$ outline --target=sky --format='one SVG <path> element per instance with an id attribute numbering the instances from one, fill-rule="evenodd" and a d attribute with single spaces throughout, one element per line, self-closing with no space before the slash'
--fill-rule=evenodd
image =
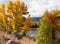
<path id="1" fill-rule="evenodd" d="M 58 9 L 60 9 L 60 0 L 24 0 L 25 4 L 27 4 L 29 13 L 31 16 L 32 17 L 39 17 L 43 16 L 43 14 L 47 8 L 49 12 L 50 11 L 57 8 Z M 9 1 L 7 0 L 0 0 L 0 3 L 3 3 L 5 4 Z M 15 0 L 11 0 L 13 1 Z M 19 0 L 21 1 L 23 0 Z"/>

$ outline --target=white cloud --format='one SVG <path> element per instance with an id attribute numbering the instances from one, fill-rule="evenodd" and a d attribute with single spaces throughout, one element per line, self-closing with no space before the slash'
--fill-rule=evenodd
<path id="1" fill-rule="evenodd" d="M 32 17 L 37 17 L 35 16 L 39 17 L 37 16 L 42 16 L 45 10 L 48 9 L 50 11 L 53 9 L 57 8 L 60 9 L 60 0 L 31 0 L 30 2 L 30 6 L 32 6 L 28 9 Z"/>
<path id="2" fill-rule="evenodd" d="M 43 1 L 45 0 L 31 0 L 30 2 L 31 8 L 30 6 L 29 11 L 31 15 L 31 16 L 35 17 L 38 16 L 36 17 L 41 16 L 43 15 L 40 15 L 44 12 L 42 11 L 46 11 L 44 9 L 48 8 L 47 3 L 48 5 L 48 1 L 47 0 Z"/>

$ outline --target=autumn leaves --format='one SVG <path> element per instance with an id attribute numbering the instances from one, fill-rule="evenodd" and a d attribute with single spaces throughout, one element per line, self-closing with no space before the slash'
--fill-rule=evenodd
<path id="1" fill-rule="evenodd" d="M 15 0 L 13 3 L 11 0 L 9 0 L 7 4 L 5 6 L 4 4 L 0 4 L 0 30 L 7 31 L 7 30 L 11 30 L 15 31 L 20 30 L 20 27 L 24 24 L 22 23 L 26 21 L 23 20 L 27 19 L 22 16 L 23 15 L 28 14 L 27 8 L 28 10 L 27 5 L 26 6 L 24 2 L 20 2 L 19 0 Z"/>

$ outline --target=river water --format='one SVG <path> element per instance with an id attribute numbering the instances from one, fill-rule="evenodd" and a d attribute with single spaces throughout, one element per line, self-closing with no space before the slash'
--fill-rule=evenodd
<path id="1" fill-rule="evenodd" d="M 26 31 L 26 35 L 32 37 L 36 37 L 37 35 L 37 30 L 32 30 L 34 29 L 31 30 L 27 32 Z M 56 38 L 59 39 L 60 37 L 60 31 L 56 31 Z"/>

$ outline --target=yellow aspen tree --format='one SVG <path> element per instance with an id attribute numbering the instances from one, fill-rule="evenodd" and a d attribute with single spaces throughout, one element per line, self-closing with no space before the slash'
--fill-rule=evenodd
<path id="1" fill-rule="evenodd" d="M 54 9 L 56 10 L 53 10 L 50 12 L 51 16 L 50 14 L 51 18 L 56 18 L 56 17 L 60 12 L 58 9 Z"/>
<path id="2" fill-rule="evenodd" d="M 2 4 L 0 6 L 0 13 L 1 21 L 1 25 L 0 25 L 3 31 L 7 30 L 6 29 L 6 25 L 5 14 L 5 6 L 6 5 Z"/>
<path id="3" fill-rule="evenodd" d="M 13 23 L 14 22 L 14 19 L 13 18 L 14 16 L 13 16 L 13 2 L 11 0 L 8 1 L 8 3 L 7 3 L 7 20 L 8 20 L 7 25 L 8 27 L 7 27 L 9 31 L 9 29 L 12 30 L 16 28 L 13 28 L 14 27 L 14 23 Z M 13 24 L 11 24 L 12 22 Z M 11 25 L 10 24 L 11 24 Z"/>
<path id="4" fill-rule="evenodd" d="M 14 12 L 15 16 L 14 14 L 15 20 L 15 28 L 18 32 L 20 30 L 20 26 L 21 28 L 23 24 L 25 18 L 23 17 L 24 13 L 24 12 L 28 11 L 26 10 L 27 8 L 24 2 L 21 3 L 19 0 L 17 0 L 13 3 L 15 4 L 13 6 Z M 15 7 L 15 8 L 14 9 L 14 7 Z M 26 14 L 27 14 L 28 13 L 26 13 Z"/>
<path id="5" fill-rule="evenodd" d="M 7 24 L 6 23 L 8 31 L 10 29 L 12 29 L 14 31 L 20 30 L 20 27 L 24 24 L 22 23 L 26 21 L 23 21 L 26 19 L 22 16 L 29 13 L 26 11 L 28 11 L 27 8 L 28 10 L 27 5 L 26 6 L 24 2 L 20 2 L 20 0 L 16 0 L 13 2 L 10 0 L 9 0 L 7 4 L 6 17 L 5 16 L 6 20 Z M 11 24 L 11 25 L 10 26 L 10 24 Z"/>
<path id="6" fill-rule="evenodd" d="M 29 31 L 30 26 L 31 28 L 31 23 L 32 21 L 30 16 L 30 14 L 24 23 L 23 30 L 24 35 L 26 31 Z"/>

